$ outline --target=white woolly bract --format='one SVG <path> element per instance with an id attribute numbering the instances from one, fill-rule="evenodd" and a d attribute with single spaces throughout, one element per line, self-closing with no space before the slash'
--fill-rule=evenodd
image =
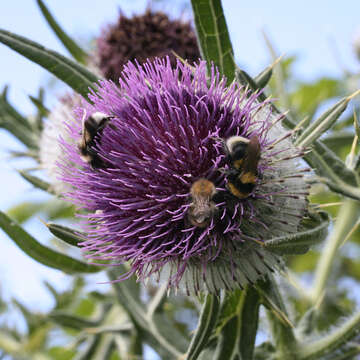
<path id="1" fill-rule="evenodd" d="M 66 126 L 74 120 L 74 107 L 79 106 L 81 103 L 82 98 L 78 93 L 73 93 L 61 99 L 55 108 L 50 113 L 41 135 L 40 144 L 40 160 L 41 166 L 46 172 L 50 179 L 52 187 L 56 194 L 62 194 L 65 190 L 69 188 L 69 185 L 59 180 L 58 170 L 58 165 L 59 161 L 62 161 L 64 153 L 60 143 L 60 138 L 64 139 L 67 143 L 74 143 L 74 140 L 70 137 Z"/>

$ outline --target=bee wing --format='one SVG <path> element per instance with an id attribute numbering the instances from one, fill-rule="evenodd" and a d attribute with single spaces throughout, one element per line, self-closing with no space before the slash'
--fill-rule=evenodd
<path id="1" fill-rule="evenodd" d="M 256 176 L 257 174 L 257 169 L 260 158 L 260 153 L 261 149 L 259 140 L 257 136 L 253 136 L 250 140 L 247 147 L 242 166 L 242 174 L 245 174 L 250 173 Z"/>

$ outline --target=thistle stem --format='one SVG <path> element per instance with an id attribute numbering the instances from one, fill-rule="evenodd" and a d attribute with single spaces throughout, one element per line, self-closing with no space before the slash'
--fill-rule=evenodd
<path id="1" fill-rule="evenodd" d="M 315 276 L 313 286 L 310 294 L 310 298 L 313 304 L 316 304 L 325 290 L 325 287 L 338 249 L 347 235 L 359 218 L 360 208 L 360 203 L 353 200 L 346 200 L 339 210 L 338 216 L 332 232 L 325 245 L 315 271 Z"/>
<path id="2" fill-rule="evenodd" d="M 355 314 L 329 334 L 324 336 L 319 339 L 312 342 L 308 344 L 300 344 L 298 348 L 298 358 L 302 360 L 312 360 L 323 359 L 326 355 L 331 354 L 345 344 L 350 340 L 355 337 L 359 330 L 360 326 L 360 313 L 355 313 Z"/>
<path id="3" fill-rule="evenodd" d="M 290 359 L 295 360 L 297 359 L 296 351 L 296 339 L 292 330 L 292 329 L 286 326 L 277 318 L 275 314 L 270 311 L 267 312 L 267 317 L 269 321 L 270 325 L 271 333 L 275 343 L 276 350 L 276 354 L 275 359 L 278 360 L 286 360 Z"/>
<path id="4" fill-rule="evenodd" d="M 275 344 L 276 351 L 275 360 L 286 360 L 290 359 L 295 360 L 297 359 L 297 341 L 292 327 L 279 318 L 279 311 L 283 313 L 286 318 L 288 316 L 283 298 L 274 279 L 268 276 L 268 280 L 264 283 L 259 282 L 259 286 L 261 290 L 259 293 L 265 301 L 264 304 L 267 308 L 267 316 L 270 326 L 271 334 Z M 264 290 L 267 298 L 268 299 L 264 299 Z M 274 312 L 274 305 L 278 309 Z"/>

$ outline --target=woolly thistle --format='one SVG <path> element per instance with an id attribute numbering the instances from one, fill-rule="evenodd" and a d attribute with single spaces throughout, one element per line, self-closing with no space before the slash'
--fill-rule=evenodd
<path id="1" fill-rule="evenodd" d="M 221 289 L 241 288 L 248 283 L 252 284 L 282 264 L 281 259 L 262 245 L 266 240 L 296 232 L 306 211 L 308 187 L 304 178 L 306 171 L 300 160 L 304 150 L 295 147 L 291 141 L 291 133 L 284 130 L 280 123 L 283 116 L 273 114 L 268 100 L 261 103 L 258 93 L 251 93 L 234 82 L 229 87 L 214 66 L 208 78 L 204 60 L 192 67 L 177 61 L 175 68 L 168 57 L 143 64 L 127 63 L 118 84 L 100 80 L 97 91 L 89 95 L 93 104 L 83 103 L 83 107 L 76 110 L 77 118 L 67 124 L 68 135 L 61 140 L 65 156 L 59 165 L 63 180 L 71 186 L 67 197 L 82 209 L 83 224 L 89 238 L 81 244 L 86 256 L 115 264 L 128 261 L 132 268 L 120 280 L 135 273 L 141 281 L 151 276 L 159 276 L 172 288 L 182 287 L 189 293 L 205 290 L 216 293 Z M 232 136 L 240 136 L 250 139 L 257 136 L 260 146 L 260 157 L 255 187 L 248 197 L 240 199 L 230 193 L 227 186 L 229 165 L 223 141 Z M 81 140 L 81 122 L 97 111 L 113 117 L 110 122 L 95 139 L 93 149 L 105 165 L 96 170 L 82 160 L 77 145 Z M 214 215 L 205 226 L 195 226 L 189 220 L 189 210 L 192 206 L 191 187 L 198 179 L 206 179 L 215 185 Z"/>
<path id="2" fill-rule="evenodd" d="M 198 47 L 195 33 L 190 23 L 179 20 L 172 20 L 165 13 L 148 9 L 144 14 L 130 17 L 130 19 L 121 13 L 116 24 L 106 27 L 103 31 L 101 36 L 97 40 L 97 57 L 98 66 L 106 78 L 117 82 L 121 74 L 123 67 L 127 62 L 136 60 L 140 62 L 144 62 L 148 59 L 169 55 L 172 65 L 176 65 L 176 58 L 173 51 L 182 58 L 191 62 L 196 61 L 200 58 L 200 53 Z"/>

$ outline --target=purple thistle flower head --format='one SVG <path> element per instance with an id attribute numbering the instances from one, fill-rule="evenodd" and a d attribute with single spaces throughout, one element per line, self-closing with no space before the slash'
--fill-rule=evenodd
<path id="1" fill-rule="evenodd" d="M 135 273 L 141 281 L 152 275 L 158 275 L 168 282 L 169 287 L 184 287 L 188 292 L 211 291 L 237 288 L 256 281 L 281 265 L 280 259 L 261 245 L 267 239 L 296 232 L 306 207 L 307 186 L 303 178 L 304 172 L 299 161 L 302 154 L 289 140 L 290 133 L 285 131 L 280 124 L 281 116 L 272 114 L 268 101 L 259 102 L 257 94 L 251 94 L 235 83 L 228 87 L 214 67 L 209 78 L 206 73 L 206 63 L 202 61 L 193 68 L 179 62 L 173 68 L 167 57 L 140 65 L 129 62 L 124 68 L 120 83 L 116 85 L 110 81 L 100 81 L 98 92 L 91 95 L 92 105 L 84 102 L 83 107 L 76 110 L 77 119 L 66 125 L 73 141 L 62 140 L 65 156 L 60 165 L 63 180 L 72 186 L 67 196 L 87 213 L 82 213 L 88 238 L 82 245 L 87 257 L 111 261 L 115 263 L 130 262 L 131 270 L 124 277 Z M 233 171 L 224 142 L 233 136 L 239 136 L 249 139 L 257 138 L 260 154 L 256 168 L 255 185 L 248 195 L 241 198 L 234 196 L 229 189 L 229 174 Z M 101 160 L 102 166 L 95 169 L 81 157 L 77 144 L 81 142 L 82 118 L 87 118 L 97 111 L 106 114 L 112 118 L 94 138 L 90 150 Z M 193 183 L 206 178 L 206 183 L 215 186 L 205 205 L 211 209 L 208 221 L 198 226 L 188 217 L 194 206 Z"/>
<path id="2" fill-rule="evenodd" d="M 145 62 L 149 58 L 169 56 L 173 66 L 176 66 L 176 57 L 173 52 L 182 58 L 191 62 L 196 61 L 200 58 L 200 52 L 197 43 L 195 32 L 190 22 L 179 19 L 172 19 L 167 15 L 160 11 L 154 11 L 147 9 L 143 14 L 126 17 L 121 11 L 116 24 L 109 25 L 103 29 L 102 33 L 97 40 L 97 64 L 105 78 L 117 82 L 120 76 L 124 66 L 127 62 L 136 60 L 141 63 Z"/>

